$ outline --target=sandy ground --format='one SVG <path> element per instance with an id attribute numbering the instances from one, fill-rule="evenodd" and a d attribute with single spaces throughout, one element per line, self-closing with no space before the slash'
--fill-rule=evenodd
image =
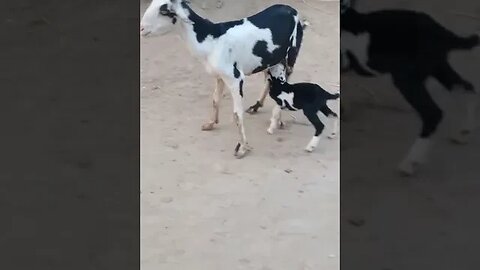
<path id="1" fill-rule="evenodd" d="M 225 96 L 220 108 L 220 123 L 214 131 L 204 132 L 199 129 L 210 115 L 214 81 L 189 53 L 177 34 L 171 33 L 166 36 L 141 40 L 141 266 L 143 270 L 234 269 L 339 269 L 339 140 L 322 140 L 315 153 L 308 154 L 303 151 L 314 131 L 302 113 L 296 113 L 297 123 L 284 114 L 288 127 L 271 136 L 266 133 L 273 104 L 270 99 L 257 115 L 245 115 L 246 132 L 253 150 L 248 156 L 238 161 L 232 156 L 237 137 L 237 131 L 232 118 L 232 106 L 230 96 Z M 224 1 L 222 8 L 217 8 L 215 0 L 207 1 L 203 10 L 201 1 L 193 0 L 191 5 L 199 14 L 215 21 L 230 20 L 253 14 L 274 3 L 287 3 L 298 9 L 310 22 L 292 81 L 314 81 L 332 92 L 338 91 L 339 75 L 338 49 L 339 43 L 338 1 L 307 1 L 308 5 L 300 1 Z M 254 75 L 247 78 L 245 85 L 245 107 L 253 104 L 263 87 L 263 75 Z M 333 111 L 338 111 L 338 101 L 331 104 Z M 141 12 L 145 10 L 146 4 L 142 3 Z"/>

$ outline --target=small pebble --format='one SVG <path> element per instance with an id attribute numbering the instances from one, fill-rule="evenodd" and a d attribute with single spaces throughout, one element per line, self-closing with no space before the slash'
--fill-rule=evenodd
<path id="1" fill-rule="evenodd" d="M 213 166 L 214 171 L 216 171 L 218 173 L 227 174 L 231 174 L 226 166 L 219 163 L 215 163 Z"/>
<path id="2" fill-rule="evenodd" d="M 176 143 L 172 142 L 168 142 L 166 143 L 165 144 L 165 145 L 173 149 L 178 149 L 179 147 L 180 146 Z"/>
<path id="3" fill-rule="evenodd" d="M 294 171 L 290 169 L 285 169 L 284 171 L 289 174 Z"/>
<path id="4" fill-rule="evenodd" d="M 352 219 L 349 219 L 348 222 L 352 225 L 358 227 L 360 227 L 364 225 L 365 224 L 365 220 L 360 218 L 356 218 Z"/>
<path id="5" fill-rule="evenodd" d="M 173 201 L 173 198 L 171 197 L 164 197 L 166 198 L 162 198 L 161 201 L 164 203 L 169 203 Z"/>
<path id="6" fill-rule="evenodd" d="M 251 261 L 245 258 L 241 258 L 240 260 L 239 258 L 239 262 L 243 264 L 249 264 L 250 262 Z"/>

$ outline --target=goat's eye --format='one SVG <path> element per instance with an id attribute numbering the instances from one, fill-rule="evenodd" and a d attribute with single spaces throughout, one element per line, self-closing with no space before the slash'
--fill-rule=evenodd
<path id="1" fill-rule="evenodd" d="M 165 4 L 161 6 L 160 6 L 159 10 L 159 14 L 163 15 L 167 15 L 171 12 L 168 9 L 167 5 Z"/>

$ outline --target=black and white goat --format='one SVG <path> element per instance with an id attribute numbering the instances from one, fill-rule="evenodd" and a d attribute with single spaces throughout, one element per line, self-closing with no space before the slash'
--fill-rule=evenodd
<path id="1" fill-rule="evenodd" d="M 251 149 L 247 142 L 243 121 L 243 84 L 245 76 L 264 71 L 276 65 L 284 66 L 287 71 L 287 76 L 291 74 L 299 52 L 303 35 L 304 24 L 299 18 L 298 12 L 292 7 L 285 5 L 274 5 L 252 16 L 238 20 L 219 23 L 214 23 L 198 15 L 182 0 L 153 0 L 145 12 L 141 21 L 140 30 L 142 36 L 146 37 L 169 32 L 176 23 L 180 24 L 185 39 L 191 52 L 199 58 L 205 66 L 208 72 L 216 78 L 216 86 L 213 96 L 213 111 L 210 121 L 202 125 L 202 130 L 211 130 L 218 121 L 219 104 L 225 85 L 230 89 L 233 101 L 234 118 L 239 130 L 240 139 L 235 148 L 235 156 L 242 157 Z M 251 110 L 256 111 L 262 104 L 269 89 L 268 80 L 256 105 L 252 106 Z"/>
<path id="2" fill-rule="evenodd" d="M 443 117 L 442 111 L 428 92 L 425 86 L 426 79 L 432 77 L 436 79 L 448 90 L 459 89 L 470 95 L 475 93 L 473 85 L 461 77 L 448 62 L 448 52 L 457 49 L 469 50 L 479 44 L 479 38 L 476 34 L 468 37 L 460 37 L 442 26 L 426 14 L 413 11 L 401 10 L 383 10 L 367 13 L 359 13 L 350 5 L 348 0 L 341 0 L 340 22 L 342 39 L 341 44 L 342 50 L 341 59 L 343 72 L 350 69 L 363 76 L 377 76 L 381 74 L 391 74 L 394 85 L 398 88 L 403 96 L 419 115 L 422 121 L 422 128 L 419 136 L 404 159 L 399 166 L 400 171 L 405 174 L 410 175 L 414 173 L 417 166 L 425 162 L 431 143 L 431 139 Z M 459 133 L 464 135 L 469 134 L 474 126 L 474 116 L 477 96 L 471 95 L 466 124 Z"/>
<path id="3" fill-rule="evenodd" d="M 329 108 L 327 104 L 327 100 L 335 100 L 339 98 L 340 93 L 331 94 L 318 85 L 313 83 L 301 83 L 289 84 L 286 80 L 285 71 L 279 67 L 275 67 L 268 71 L 268 79 L 270 82 L 270 89 L 269 94 L 276 104 L 273 109 L 270 125 L 267 131 L 271 135 L 278 126 L 284 126 L 280 118 L 280 114 L 281 110 L 288 110 L 293 111 L 302 110 L 305 115 L 315 128 L 315 132 L 313 137 L 305 148 L 306 152 L 312 152 L 318 145 L 322 133 L 325 127 L 317 115 L 319 111 L 332 120 L 332 128 L 331 132 L 327 137 L 331 139 L 335 138 L 338 130 L 338 115 Z"/>

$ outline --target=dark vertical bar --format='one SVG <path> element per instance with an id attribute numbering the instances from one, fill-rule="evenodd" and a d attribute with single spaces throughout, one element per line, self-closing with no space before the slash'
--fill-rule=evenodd
<path id="1" fill-rule="evenodd" d="M 135 1 L 14 1 L 1 3 L 0 80 L 2 85 L 0 96 L 0 131 L 0 211 L 2 218 L 0 225 L 0 269 L 139 269 L 139 46 L 138 37 L 139 3 Z"/>
<path id="2" fill-rule="evenodd" d="M 474 1 L 391 1 L 357 0 L 352 8 L 359 13 L 343 13 L 340 18 L 342 27 L 341 46 L 360 48 L 353 56 L 342 55 L 343 60 L 350 60 L 341 76 L 343 116 L 341 144 L 341 269 L 474 269 L 479 262 L 477 252 L 480 247 L 475 237 L 480 223 L 475 205 L 479 205 L 480 177 L 478 162 L 480 141 L 478 134 L 480 114 L 477 108 L 473 128 L 468 132 L 461 126 L 466 118 L 467 101 L 479 100 L 478 94 L 473 93 L 471 88 L 480 89 L 478 77 L 478 37 L 474 35 L 478 29 L 478 4 Z M 428 130 L 433 131 L 432 144 L 425 164 L 418 166 L 412 175 L 400 173 L 398 166 L 420 133 L 425 138 Z M 368 78 L 362 68 L 382 74 Z M 433 126 L 440 115 L 435 105 L 444 113 L 436 130 Z M 365 58 L 361 58 L 362 45 L 369 49 Z M 426 121 L 426 128 L 422 131 L 421 113 Z M 356 36 L 348 38 L 345 32 L 356 32 Z M 462 77 L 457 77 L 452 69 Z"/>

